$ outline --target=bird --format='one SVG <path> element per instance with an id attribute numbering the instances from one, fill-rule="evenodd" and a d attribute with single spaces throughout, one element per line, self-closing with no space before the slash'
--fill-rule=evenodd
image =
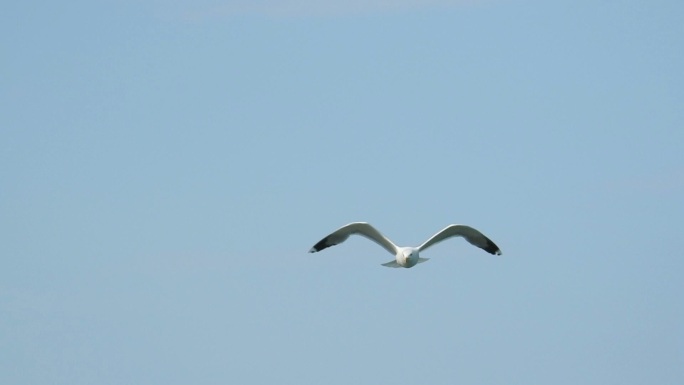
<path id="1" fill-rule="evenodd" d="M 399 247 L 368 223 L 364 222 L 352 222 L 340 228 L 323 238 L 310 249 L 308 253 L 314 253 L 344 242 L 349 236 L 354 234 L 363 236 L 373 241 L 395 256 L 394 260 L 381 264 L 386 267 L 397 268 L 410 268 L 429 259 L 420 257 L 419 253 L 436 244 L 451 237 L 462 237 L 471 244 L 480 248 L 493 255 L 501 255 L 502 253 L 498 246 L 481 232 L 469 226 L 460 224 L 451 224 L 435 234 L 418 247 Z"/>

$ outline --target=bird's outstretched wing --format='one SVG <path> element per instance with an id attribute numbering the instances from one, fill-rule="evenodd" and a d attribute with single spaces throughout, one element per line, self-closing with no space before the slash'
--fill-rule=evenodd
<path id="1" fill-rule="evenodd" d="M 311 253 L 317 252 L 329 247 L 339 244 L 345 241 L 350 235 L 355 234 L 363 236 L 375 242 L 381 246 L 386 250 L 393 255 L 397 254 L 398 249 L 396 245 L 369 224 L 364 222 L 355 222 L 344 226 L 330 234 L 314 245 L 309 251 Z"/>
<path id="2" fill-rule="evenodd" d="M 501 255 L 501 251 L 498 246 L 482 233 L 471 227 L 464 225 L 451 224 L 442 230 L 434 235 L 420 246 L 418 251 L 422 251 L 437 243 L 449 238 L 459 236 L 465 238 L 469 243 L 482 249 L 491 254 L 497 255 Z"/>

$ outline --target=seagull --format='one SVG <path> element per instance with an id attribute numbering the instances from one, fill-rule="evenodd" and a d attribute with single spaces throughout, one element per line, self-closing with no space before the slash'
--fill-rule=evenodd
<path id="1" fill-rule="evenodd" d="M 501 251 L 497 245 L 479 231 L 467 225 L 453 224 L 446 227 L 434 235 L 418 247 L 398 247 L 391 241 L 368 223 L 362 222 L 355 222 L 346 225 L 333 232 L 314 245 L 308 252 L 315 253 L 327 248 L 344 242 L 350 235 L 355 234 L 363 236 L 377 243 L 391 254 L 395 255 L 395 260 L 382 264 L 383 266 L 395 268 L 410 268 L 429 259 L 420 257 L 419 253 L 436 244 L 446 239 L 453 237 L 462 237 L 471 244 L 480 248 L 494 255 L 502 255 Z"/>

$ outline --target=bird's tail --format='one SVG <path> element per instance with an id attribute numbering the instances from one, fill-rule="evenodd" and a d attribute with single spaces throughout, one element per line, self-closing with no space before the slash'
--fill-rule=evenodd
<path id="1" fill-rule="evenodd" d="M 396 260 L 392 260 L 392 261 L 385 263 L 382 264 L 382 265 L 387 267 L 398 268 L 403 267 L 397 263 Z"/>

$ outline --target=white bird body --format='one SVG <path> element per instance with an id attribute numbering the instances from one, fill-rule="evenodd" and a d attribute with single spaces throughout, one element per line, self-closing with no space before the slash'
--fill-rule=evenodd
<path id="1" fill-rule="evenodd" d="M 410 268 L 419 263 L 425 262 L 429 258 L 421 258 L 420 253 L 431 246 L 444 240 L 453 237 L 463 237 L 470 243 L 494 255 L 501 255 L 501 251 L 492 241 L 479 231 L 469 226 L 453 224 L 448 226 L 434 235 L 418 247 L 398 247 L 390 240 L 369 224 L 364 222 L 355 222 L 344 226 L 325 237 L 311 248 L 309 252 L 313 253 L 344 242 L 350 235 L 355 234 L 363 236 L 377 243 L 390 253 L 394 255 L 395 259 L 382 265 L 388 267 L 399 267 Z"/>
<path id="2" fill-rule="evenodd" d="M 383 264 L 383 266 L 390 267 L 402 267 L 409 268 L 414 266 L 419 263 L 429 260 L 428 258 L 422 258 L 419 256 L 419 252 L 418 248 L 412 247 L 400 247 L 397 252 L 395 256 L 395 260 Z"/>

